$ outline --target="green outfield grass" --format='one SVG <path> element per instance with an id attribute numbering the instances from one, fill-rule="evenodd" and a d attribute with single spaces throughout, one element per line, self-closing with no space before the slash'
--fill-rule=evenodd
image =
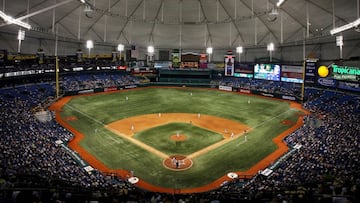
<path id="1" fill-rule="evenodd" d="M 292 126 L 281 124 L 282 120 L 290 120 L 295 123 L 298 117 L 299 111 L 291 108 L 287 102 L 252 96 L 206 89 L 178 88 L 146 88 L 105 94 L 97 94 L 73 98 L 69 103 L 64 106 L 61 116 L 64 120 L 71 116 L 75 116 L 77 120 L 67 122 L 86 136 L 79 144 L 86 150 L 111 169 L 124 169 L 134 171 L 136 176 L 154 185 L 170 188 L 189 188 L 198 187 L 212 182 L 230 171 L 245 171 L 261 160 L 276 149 L 276 145 L 272 141 L 272 139 Z M 140 115 L 158 113 L 198 113 L 216 116 L 237 121 L 247 125 L 254 129 L 247 135 L 247 142 L 241 137 L 194 159 L 194 166 L 184 171 L 172 171 L 163 167 L 161 158 L 148 152 L 102 127 L 112 122 L 125 118 Z M 179 123 L 175 123 L 147 130 L 135 135 L 135 138 L 155 148 L 168 154 L 188 154 L 223 139 L 218 134 Z M 179 130 L 179 124 L 185 133 L 189 134 L 192 142 L 176 147 L 165 138 Z M 191 135 L 202 134 L 205 132 L 213 134 L 205 138 Z M 158 134 L 153 132 L 158 130 Z"/>

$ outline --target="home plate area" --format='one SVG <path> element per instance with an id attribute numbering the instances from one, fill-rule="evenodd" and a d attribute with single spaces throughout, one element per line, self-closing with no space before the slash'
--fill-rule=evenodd
<path id="1" fill-rule="evenodd" d="M 163 164 L 165 168 L 172 170 L 178 171 L 185 170 L 189 169 L 193 164 L 192 160 L 188 158 L 185 157 L 187 156 L 179 155 L 172 155 L 167 158 L 163 160 Z"/>

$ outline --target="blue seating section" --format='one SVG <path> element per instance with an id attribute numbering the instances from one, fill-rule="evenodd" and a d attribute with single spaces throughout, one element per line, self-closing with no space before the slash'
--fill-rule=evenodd
<path id="1" fill-rule="evenodd" d="M 125 85 L 138 84 L 139 80 L 135 77 L 127 74 L 121 73 L 98 73 L 94 74 L 88 74 L 70 75 L 66 75 L 62 77 L 61 81 L 61 88 L 65 91 L 74 91 L 88 89 L 96 88 L 115 87 Z"/>

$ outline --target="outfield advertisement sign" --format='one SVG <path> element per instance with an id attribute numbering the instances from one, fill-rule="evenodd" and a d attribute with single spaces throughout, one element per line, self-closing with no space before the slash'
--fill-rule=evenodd
<path id="1" fill-rule="evenodd" d="M 87 89 L 89 90 L 84 90 L 78 91 L 78 94 L 87 94 L 94 93 L 94 89 Z"/>
<path id="2" fill-rule="evenodd" d="M 349 82 L 339 81 L 338 84 L 338 88 L 346 90 L 360 92 L 360 84 L 358 83 Z"/>
<path id="3" fill-rule="evenodd" d="M 297 101 L 295 100 L 297 99 L 293 96 L 282 95 L 284 96 L 280 97 L 285 100 Z"/>
<path id="4" fill-rule="evenodd" d="M 267 97 L 274 97 L 274 95 L 273 94 L 265 93 L 261 93 L 260 95 Z"/>
<path id="5" fill-rule="evenodd" d="M 340 89 L 352 91 L 359 92 L 360 73 L 360 69 L 359 67 L 347 66 L 341 66 L 336 64 L 332 64 L 328 66 L 324 65 L 317 67 L 316 82 L 317 85 L 325 87 L 337 88 Z"/>
<path id="6" fill-rule="evenodd" d="M 333 79 L 329 78 L 318 78 L 317 83 L 320 85 L 330 87 L 336 87 L 336 83 L 337 81 Z"/>
<path id="7" fill-rule="evenodd" d="M 251 94 L 251 90 L 245 89 L 239 89 L 238 91 L 242 93 L 249 94 Z"/>
<path id="8" fill-rule="evenodd" d="M 219 90 L 230 91 L 232 91 L 232 87 L 230 86 L 224 86 L 220 85 L 219 88 Z"/>
<path id="9" fill-rule="evenodd" d="M 334 64 L 330 67 L 332 67 L 332 74 L 334 79 L 339 80 L 348 81 L 352 81 L 359 82 L 360 80 L 360 68 L 358 67 L 345 66 L 341 66 Z"/>
<path id="10" fill-rule="evenodd" d="M 115 91 L 117 90 L 117 87 L 106 87 L 108 88 L 104 88 L 104 92 Z"/>
<path id="11" fill-rule="evenodd" d="M 123 88 L 127 89 L 132 89 L 137 87 L 137 85 L 128 85 Z"/>

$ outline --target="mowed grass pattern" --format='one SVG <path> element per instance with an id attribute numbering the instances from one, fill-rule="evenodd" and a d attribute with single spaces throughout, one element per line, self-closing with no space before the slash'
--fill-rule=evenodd
<path id="1" fill-rule="evenodd" d="M 73 98 L 69 103 L 65 105 L 61 115 L 65 121 L 67 117 L 75 116 L 78 120 L 67 122 L 86 136 L 79 144 L 110 168 L 130 170 L 134 171 L 136 176 L 154 185 L 170 188 L 189 188 L 198 187 L 210 183 L 230 171 L 245 171 L 276 149 L 276 145 L 272 142 L 273 138 L 292 126 L 280 124 L 284 120 L 297 121 L 299 111 L 290 108 L 287 102 L 252 96 L 206 89 L 178 88 L 142 88 L 128 91 L 123 91 L 107 94 L 97 94 Z M 194 165 L 189 170 L 177 172 L 165 169 L 162 164 L 162 159 L 103 128 L 107 124 L 124 118 L 146 114 L 159 113 L 198 113 L 212 115 L 237 121 L 245 124 L 253 128 L 247 135 L 248 142 L 244 142 L 244 138 L 240 137 L 224 145 L 198 157 L 194 158 Z M 148 142 L 161 149 L 163 144 L 155 135 L 154 140 L 149 138 Z M 175 150 L 167 149 L 170 154 L 179 153 Z M 176 132 L 177 128 L 170 130 L 170 133 Z M 147 139 L 145 134 L 141 139 Z M 204 143 L 206 139 L 201 139 Z"/>
<path id="2" fill-rule="evenodd" d="M 177 154 L 184 155 L 188 155 L 202 149 L 223 139 L 222 135 L 216 133 L 208 130 L 197 127 L 188 123 L 172 123 L 145 130 L 139 133 L 135 134 L 135 138 L 169 155 L 173 155 Z M 182 134 L 186 136 L 186 140 L 182 141 L 175 141 L 171 139 L 171 135 L 176 135 L 177 133 Z"/>

